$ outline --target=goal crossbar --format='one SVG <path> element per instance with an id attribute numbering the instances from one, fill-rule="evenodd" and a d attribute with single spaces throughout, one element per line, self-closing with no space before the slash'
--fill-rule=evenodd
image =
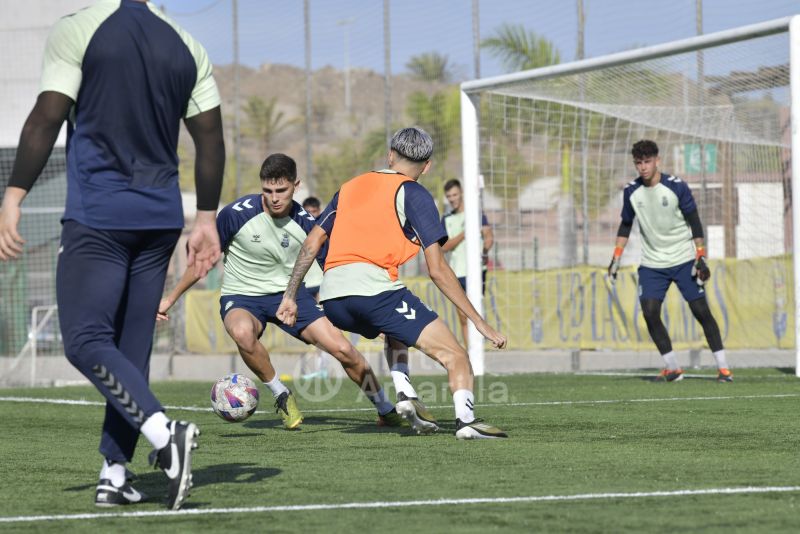
<path id="1" fill-rule="evenodd" d="M 602 68 L 612 67 L 690 52 L 698 51 L 742 40 L 746 38 L 756 38 L 787 32 L 794 17 L 784 17 L 778 19 L 656 45 L 611 54 L 595 58 L 591 58 L 513 73 L 463 82 L 461 86 L 461 91 L 471 94 L 513 84 L 517 82 L 527 82 L 588 72 Z"/>

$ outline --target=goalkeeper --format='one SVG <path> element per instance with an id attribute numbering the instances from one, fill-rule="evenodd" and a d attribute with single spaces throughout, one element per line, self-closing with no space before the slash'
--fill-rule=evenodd
<path id="1" fill-rule="evenodd" d="M 616 279 L 622 253 L 628 241 L 634 219 L 638 217 L 642 240 L 642 260 L 638 270 L 640 302 L 649 333 L 667 366 L 657 377 L 658 381 L 672 382 L 683 379 L 683 371 L 679 366 L 666 328 L 661 319 L 661 306 L 670 284 L 675 282 L 694 315 L 702 327 L 718 368 L 718 382 L 732 382 L 733 378 L 727 363 L 718 325 L 711 313 L 703 286 L 711 275 L 706 259 L 703 229 L 691 191 L 687 183 L 679 178 L 659 172 L 660 159 L 657 144 L 650 140 L 641 140 L 633 145 L 632 155 L 639 177 L 628 184 L 624 191 L 621 219 L 612 260 L 607 271 L 612 282 Z"/>

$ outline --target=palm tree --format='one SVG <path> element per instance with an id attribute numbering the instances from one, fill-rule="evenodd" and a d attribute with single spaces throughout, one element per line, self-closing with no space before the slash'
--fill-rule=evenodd
<path id="1" fill-rule="evenodd" d="M 388 147 L 384 129 L 380 128 L 371 131 L 367 133 L 362 142 L 362 157 L 364 164 L 371 164 L 377 168 L 385 164 L 388 151 Z M 392 128 L 392 131 L 396 131 L 400 126 Z"/>
<path id="2" fill-rule="evenodd" d="M 442 185 L 446 180 L 446 166 L 451 149 L 457 142 L 460 136 L 460 93 L 457 87 L 452 87 L 432 94 L 419 91 L 410 94 L 407 101 L 406 112 L 413 122 L 423 128 L 431 135 L 434 145 L 433 166 L 429 174 L 429 178 L 422 182 L 435 198 L 440 198 L 443 194 Z"/>
<path id="3" fill-rule="evenodd" d="M 324 203 L 328 202 L 345 181 L 361 173 L 365 170 L 360 144 L 355 138 L 344 138 L 336 143 L 332 150 L 314 156 L 315 186 L 314 195 L 320 198 Z"/>
<path id="4" fill-rule="evenodd" d="M 265 154 L 268 153 L 270 145 L 276 135 L 288 127 L 297 122 L 297 118 L 284 120 L 284 112 L 277 110 L 277 99 L 275 96 L 267 102 L 258 96 L 250 96 L 244 107 L 247 123 L 244 134 L 255 138 L 262 144 Z"/>
<path id="5" fill-rule="evenodd" d="M 339 141 L 330 151 L 319 154 L 314 158 L 315 178 L 315 188 L 314 193 L 326 203 L 344 182 L 370 168 L 378 168 L 385 163 L 385 159 L 388 151 L 384 129 L 381 127 L 368 133 L 360 139 L 348 138 Z"/>
<path id="6" fill-rule="evenodd" d="M 560 53 L 551 42 L 520 25 L 504 24 L 495 30 L 494 35 L 482 41 L 481 46 L 489 50 L 492 55 L 500 59 L 506 69 L 511 72 L 534 69 L 560 63 Z M 547 111 L 552 104 L 547 102 L 509 97 L 500 116 L 495 118 L 495 123 L 499 128 L 501 137 L 515 136 L 515 141 L 510 144 L 507 156 L 507 165 L 521 183 L 532 180 L 532 173 L 516 174 L 527 165 L 521 157 L 523 144 L 537 132 L 545 132 L 552 127 L 547 120 Z M 559 200 L 559 222 L 562 257 L 562 265 L 569 266 L 574 265 L 576 250 L 575 214 L 572 190 L 564 189 Z M 505 196 L 510 192 L 505 189 Z M 568 184 L 570 180 L 563 180 Z"/>
<path id="7" fill-rule="evenodd" d="M 450 82 L 454 76 L 452 65 L 450 65 L 448 57 L 435 52 L 431 52 L 418 55 L 412 56 L 405 66 L 411 73 L 414 78 L 423 81 L 434 81 L 446 83 Z"/>
<path id="8" fill-rule="evenodd" d="M 523 25 L 516 25 L 507 23 L 499 27 L 493 36 L 483 40 L 481 46 L 488 49 L 490 53 L 501 60 L 505 68 L 510 72 L 533 69 L 560 63 L 560 53 L 550 41 L 532 31 L 526 30 Z"/>
<path id="9" fill-rule="evenodd" d="M 504 24 L 495 30 L 494 35 L 481 41 L 481 46 L 489 50 L 492 55 L 501 59 L 506 69 L 513 72 L 522 70 L 526 70 L 558 64 L 560 60 L 560 53 L 551 42 L 520 25 Z M 517 148 L 521 148 L 522 144 L 533 131 L 523 132 L 523 129 L 538 129 L 547 128 L 547 122 L 536 120 L 543 110 L 543 104 L 539 102 L 528 102 L 509 96 L 507 103 L 509 108 L 517 108 L 517 112 L 510 116 L 505 113 L 500 117 L 495 118 L 502 121 L 503 127 L 517 132 Z"/>

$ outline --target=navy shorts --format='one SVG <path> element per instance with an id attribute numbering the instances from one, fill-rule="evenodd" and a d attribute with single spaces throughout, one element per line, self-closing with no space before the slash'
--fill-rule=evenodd
<path id="1" fill-rule="evenodd" d="M 316 300 L 317 300 L 319 294 L 320 286 L 311 286 L 313 287 L 308 287 L 306 288 L 309 294 Z"/>
<path id="2" fill-rule="evenodd" d="M 302 285 L 298 290 L 296 295 L 297 311 L 297 319 L 294 326 L 287 326 L 276 317 L 276 313 L 283 298 L 283 293 L 256 296 L 236 295 L 225 295 L 220 297 L 220 313 L 223 320 L 229 311 L 236 308 L 246 310 L 258 319 L 262 326 L 261 335 L 266 327 L 266 323 L 273 323 L 289 334 L 298 339 L 304 341 L 299 334 L 310 324 L 324 316 L 321 307 Z"/>
<path id="3" fill-rule="evenodd" d="M 482 294 L 485 295 L 486 288 L 486 284 L 487 272 L 488 271 L 484 270 L 482 272 Z M 458 280 L 463 290 L 466 292 L 466 277 L 458 277 Z"/>
<path id="4" fill-rule="evenodd" d="M 640 266 L 638 270 L 639 278 L 639 299 L 652 299 L 663 301 L 669 287 L 672 282 L 676 283 L 685 300 L 689 302 L 705 297 L 705 290 L 697 284 L 691 273 L 694 260 L 671 268 L 652 268 Z"/>
<path id="5" fill-rule="evenodd" d="M 382 333 L 409 346 L 414 346 L 424 328 L 439 317 L 417 297 L 406 288 L 401 289 L 388 291 L 372 296 L 353 296 L 341 297 L 324 301 L 323 306 L 327 317 L 337 328 L 359 334 L 372 340 Z"/>

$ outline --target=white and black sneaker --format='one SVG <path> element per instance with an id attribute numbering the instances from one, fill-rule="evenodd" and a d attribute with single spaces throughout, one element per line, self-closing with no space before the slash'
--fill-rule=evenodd
<path id="1" fill-rule="evenodd" d="M 476 419 L 469 423 L 465 423 L 458 419 L 456 421 L 456 437 L 459 439 L 483 439 L 508 438 L 507 434 L 498 428 L 485 423 L 481 419 Z"/>
<path id="2" fill-rule="evenodd" d="M 397 402 L 395 406 L 397 413 L 405 419 L 418 434 L 430 434 L 439 431 L 436 419 L 428 410 L 422 402 L 416 397 L 409 397 L 401 392 L 397 394 Z"/>
<path id="3" fill-rule="evenodd" d="M 170 421 L 168 427 L 170 434 L 170 440 L 164 448 L 150 452 L 150 463 L 155 467 L 161 468 L 168 478 L 168 490 L 167 507 L 172 510 L 178 510 L 186 500 L 192 485 L 191 464 L 191 452 L 198 447 L 196 439 L 200 432 L 195 424 L 182 421 Z"/>
<path id="4" fill-rule="evenodd" d="M 136 504 L 147 500 L 147 495 L 134 489 L 127 480 L 122 487 L 118 487 L 114 486 L 110 479 L 101 479 L 98 484 L 96 489 L 95 504 L 99 507 L 111 507 L 132 504 Z"/>

